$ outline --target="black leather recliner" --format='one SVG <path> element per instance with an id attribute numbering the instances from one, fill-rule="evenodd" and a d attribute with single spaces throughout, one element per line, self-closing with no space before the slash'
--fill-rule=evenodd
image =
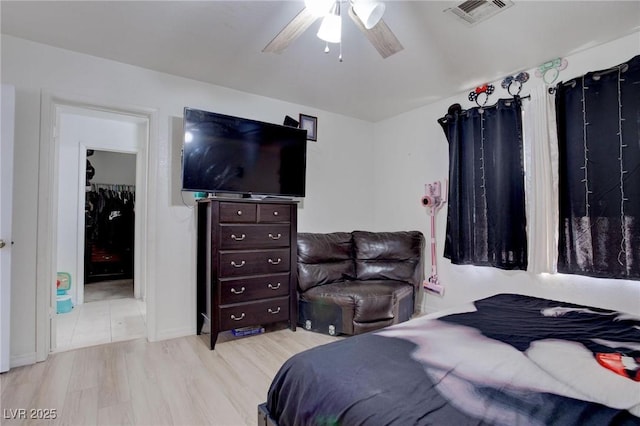
<path id="1" fill-rule="evenodd" d="M 355 231 L 328 233 L 299 233 L 297 242 L 298 250 L 298 278 L 299 324 L 307 329 L 335 334 L 353 335 L 378 329 L 407 320 L 420 309 L 424 276 L 424 256 L 425 240 L 423 234 L 417 231 L 379 232 Z"/>

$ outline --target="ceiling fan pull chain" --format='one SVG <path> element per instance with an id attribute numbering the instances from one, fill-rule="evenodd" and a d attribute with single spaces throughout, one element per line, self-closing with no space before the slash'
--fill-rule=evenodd
<path id="1" fill-rule="evenodd" d="M 324 53 L 329 53 L 330 51 L 329 47 L 329 43 L 327 41 L 326 43 L 326 47 L 325 45 Z"/>
<path id="2" fill-rule="evenodd" d="M 342 41 L 340 41 L 339 46 L 339 62 L 343 62 L 342 49 Z"/>

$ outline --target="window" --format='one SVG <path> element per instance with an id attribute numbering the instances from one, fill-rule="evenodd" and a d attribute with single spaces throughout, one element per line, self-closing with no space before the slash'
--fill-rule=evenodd
<path id="1" fill-rule="evenodd" d="M 492 266 L 504 269 L 527 269 L 527 244 L 525 210 L 521 101 L 518 97 L 514 99 L 501 99 L 494 106 L 462 110 L 458 104 L 453 105 L 446 116 L 439 120 L 449 143 L 449 198 L 444 256 L 456 264 L 469 264 L 481 266 Z"/>
<path id="2" fill-rule="evenodd" d="M 627 62 L 607 70 L 592 72 L 556 87 L 556 108 L 558 131 L 559 165 L 559 238 L 558 272 L 611 278 L 640 279 L 640 55 Z"/>

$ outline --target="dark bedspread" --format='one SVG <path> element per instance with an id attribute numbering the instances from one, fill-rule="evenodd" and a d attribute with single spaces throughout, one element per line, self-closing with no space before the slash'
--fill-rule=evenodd
<path id="1" fill-rule="evenodd" d="M 373 333 L 360 335 L 309 350 L 294 356 L 284 364 L 274 379 L 268 394 L 267 409 L 279 425 L 429 425 L 610 425 L 640 425 L 640 320 L 628 314 L 513 294 L 501 294 L 477 301 L 443 316 L 426 316 Z"/>

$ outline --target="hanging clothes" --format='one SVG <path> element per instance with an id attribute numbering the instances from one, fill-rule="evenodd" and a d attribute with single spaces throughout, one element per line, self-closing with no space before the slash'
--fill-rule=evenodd
<path id="1" fill-rule="evenodd" d="M 97 275 L 106 276 L 120 276 L 125 279 L 132 275 L 133 267 L 133 256 L 135 221 L 135 187 L 130 185 L 91 184 L 91 191 L 87 192 L 85 207 L 85 221 L 86 227 L 85 264 L 86 278 L 90 280 Z"/>

